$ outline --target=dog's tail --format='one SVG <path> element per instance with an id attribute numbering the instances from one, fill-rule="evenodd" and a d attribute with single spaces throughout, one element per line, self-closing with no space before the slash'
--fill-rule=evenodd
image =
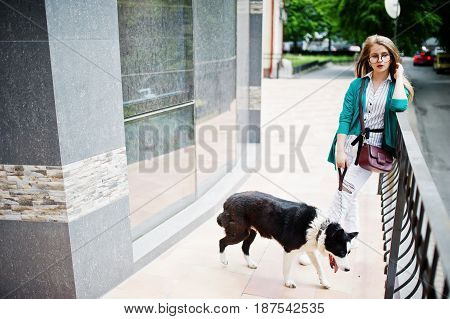
<path id="1" fill-rule="evenodd" d="M 231 212 L 233 205 L 233 199 L 236 194 L 235 194 L 233 195 L 232 195 L 224 202 L 223 207 L 223 212 L 218 215 L 217 217 L 217 221 L 218 225 L 224 228 L 227 228 L 231 220 L 230 210 Z"/>
<path id="2" fill-rule="evenodd" d="M 217 222 L 219 226 L 223 227 L 223 223 L 222 220 L 224 212 L 220 213 L 217 217 Z"/>
<path id="3" fill-rule="evenodd" d="M 218 225 L 222 227 L 226 227 L 226 225 L 228 221 L 229 218 L 227 216 L 228 214 L 224 211 L 217 216 L 217 221 Z"/>

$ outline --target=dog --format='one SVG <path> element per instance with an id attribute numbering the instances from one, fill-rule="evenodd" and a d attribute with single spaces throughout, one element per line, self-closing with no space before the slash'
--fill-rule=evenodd
<path id="1" fill-rule="evenodd" d="M 346 233 L 340 225 L 321 216 L 319 209 L 302 202 L 294 202 L 283 199 L 258 191 L 249 191 L 234 194 L 227 198 L 223 205 L 223 212 L 218 215 L 217 222 L 225 231 L 226 236 L 219 241 L 220 260 L 225 265 L 229 264 L 224 251 L 227 246 L 237 244 L 243 241 L 242 248 L 246 262 L 249 268 L 255 269 L 257 265 L 251 258 L 249 254 L 250 247 L 255 238 L 257 232 L 263 237 L 276 240 L 284 249 L 283 267 L 284 285 L 289 288 L 295 288 L 296 284 L 291 278 L 291 267 L 296 254 L 300 252 L 306 252 L 317 272 L 321 286 L 327 289 L 331 286 L 326 278 L 318 257 L 321 254 L 329 257 L 330 266 L 336 271 L 340 268 L 346 271 L 350 270 L 347 256 L 350 252 L 350 241 L 358 235 L 358 233 Z"/>

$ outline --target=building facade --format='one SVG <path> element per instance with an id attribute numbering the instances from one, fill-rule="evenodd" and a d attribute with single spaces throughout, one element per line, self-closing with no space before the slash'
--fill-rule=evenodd
<path id="1" fill-rule="evenodd" d="M 221 201 L 191 213 L 216 185 L 222 186 L 224 176 L 230 175 L 245 155 L 241 150 L 246 143 L 259 142 L 262 18 L 262 1 L 234 0 L 106 0 L 72 1 L 43 0 L 31 1 L 10 0 L 0 4 L 0 267 L 0 296 L 6 298 L 98 298 L 162 252 L 212 214 Z"/>
<path id="2" fill-rule="evenodd" d="M 264 11 L 263 32 L 264 36 L 263 41 L 263 74 L 265 78 L 278 78 L 280 69 L 282 68 L 283 48 L 283 24 L 286 19 L 287 21 L 287 14 L 284 8 L 285 0 L 265 0 L 263 10 Z"/>

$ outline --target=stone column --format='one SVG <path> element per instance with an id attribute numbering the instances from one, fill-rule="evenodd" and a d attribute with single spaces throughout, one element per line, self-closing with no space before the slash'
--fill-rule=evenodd
<path id="1" fill-rule="evenodd" d="M 250 1 L 250 26 L 249 61 L 249 123 L 251 128 L 249 138 L 250 143 L 260 143 L 261 113 L 261 93 L 262 61 L 262 27 L 263 1 L 261 0 Z"/>
<path id="2" fill-rule="evenodd" d="M 237 3 L 236 28 L 237 32 L 236 37 L 236 99 L 237 113 L 238 135 L 236 151 L 237 153 L 237 158 L 241 158 L 243 154 L 242 151 L 249 139 L 248 124 L 249 126 L 249 47 L 250 39 L 249 35 L 250 29 L 250 11 L 249 0 L 238 0 Z"/>
<path id="3" fill-rule="evenodd" d="M 0 6 L 0 153 L 0 298 L 97 298 L 127 277 L 132 271 L 132 248 L 128 216 L 129 212 L 126 156 L 125 148 L 117 9 L 116 0 L 65 1 L 54 0 L 23 2 L 8 0 Z"/>

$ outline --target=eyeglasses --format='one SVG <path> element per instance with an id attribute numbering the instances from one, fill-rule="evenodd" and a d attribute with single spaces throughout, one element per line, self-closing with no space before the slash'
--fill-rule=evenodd
<path id="1" fill-rule="evenodd" d="M 391 57 L 390 54 L 385 53 L 381 55 L 381 61 L 385 62 L 389 62 Z M 379 60 L 380 55 L 371 55 L 369 59 L 370 63 L 377 63 Z"/>

